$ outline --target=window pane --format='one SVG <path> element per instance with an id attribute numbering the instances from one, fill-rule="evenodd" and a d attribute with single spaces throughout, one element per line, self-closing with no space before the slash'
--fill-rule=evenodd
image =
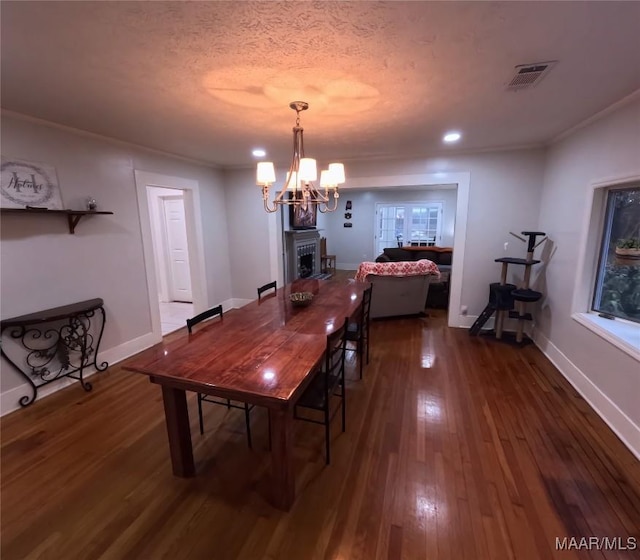
<path id="1" fill-rule="evenodd" d="M 610 314 L 617 317 L 640 323 L 640 188 L 610 190 L 607 197 L 607 207 L 601 249 L 600 260 L 594 295 L 593 310 Z"/>

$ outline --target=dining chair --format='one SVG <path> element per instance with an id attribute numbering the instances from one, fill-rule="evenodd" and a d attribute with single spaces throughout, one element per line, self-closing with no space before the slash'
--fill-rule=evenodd
<path id="1" fill-rule="evenodd" d="M 326 239 L 325 237 L 321 237 L 320 242 L 320 257 L 321 271 L 324 273 L 330 272 L 335 273 L 336 269 L 336 255 L 331 254 L 327 254 Z"/>
<path id="2" fill-rule="evenodd" d="M 327 344 L 323 364 L 299 399 L 294 408 L 294 418 L 312 423 L 323 424 L 325 428 L 326 464 L 330 465 L 330 428 L 332 419 L 338 411 L 338 407 L 331 414 L 331 396 L 338 396 L 341 402 L 342 433 L 346 428 L 346 403 L 345 380 L 345 337 L 348 321 L 345 317 L 344 325 L 327 336 Z M 311 417 L 299 415 L 299 409 L 308 409 L 323 412 L 323 419 L 319 420 Z M 341 391 L 337 392 L 339 386 Z"/>
<path id="3" fill-rule="evenodd" d="M 271 289 L 277 290 L 277 281 L 274 281 L 257 288 L 258 298 L 259 301 L 262 297 L 262 293 Z"/>
<path id="4" fill-rule="evenodd" d="M 214 317 L 218 315 L 222 317 L 223 314 L 222 305 L 218 305 L 199 314 L 192 318 L 186 320 L 188 330 L 189 334 L 192 334 L 192 330 L 195 325 L 207 319 Z"/>
<path id="5" fill-rule="evenodd" d="M 360 305 L 354 314 L 355 320 L 348 323 L 346 334 L 346 341 L 355 343 L 355 349 L 346 347 L 346 351 L 354 351 L 358 354 L 359 370 L 359 378 L 363 378 L 364 355 L 366 351 L 366 364 L 369 364 L 369 344 L 370 322 L 370 313 L 372 293 L 373 286 L 372 285 L 363 292 L 363 299 Z"/>
<path id="6" fill-rule="evenodd" d="M 229 409 L 234 408 L 244 410 L 248 444 L 249 448 L 252 448 L 252 443 L 250 427 L 250 412 L 253 406 L 246 403 L 237 404 L 228 399 L 222 399 L 220 400 L 215 397 L 202 393 L 198 393 L 197 395 L 199 422 L 200 433 L 204 435 L 204 427 L 202 406 L 202 402 L 225 406 Z M 191 318 L 186 320 L 188 331 L 191 336 L 195 325 L 207 319 L 218 316 L 222 319 L 223 314 L 222 305 L 218 305 Z"/>

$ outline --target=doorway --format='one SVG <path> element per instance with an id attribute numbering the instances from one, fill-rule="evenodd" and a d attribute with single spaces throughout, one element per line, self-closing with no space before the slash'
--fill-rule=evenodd
<path id="1" fill-rule="evenodd" d="M 150 186 L 146 186 L 157 281 L 157 293 L 159 304 L 161 331 L 163 336 L 185 326 L 186 319 L 193 316 L 193 302 L 190 272 L 190 261 L 184 205 L 184 194 L 182 190 Z"/>
<path id="2" fill-rule="evenodd" d="M 135 175 L 146 271 L 152 332 L 156 341 L 160 341 L 165 334 L 184 327 L 187 319 L 206 309 L 206 285 L 199 190 L 197 181 L 135 170 Z"/>

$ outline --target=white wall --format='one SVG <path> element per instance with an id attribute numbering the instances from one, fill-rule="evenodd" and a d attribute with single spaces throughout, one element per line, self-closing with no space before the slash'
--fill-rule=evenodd
<path id="1" fill-rule="evenodd" d="M 324 230 L 320 233 L 327 238 L 328 253 L 337 255 L 337 269 L 355 270 L 361 261 L 374 261 L 378 254 L 374 252 L 375 212 L 377 203 L 406 202 L 443 202 L 443 221 L 441 246 L 453 246 L 453 236 L 456 208 L 456 189 L 403 189 L 397 188 L 392 190 L 380 189 L 363 191 L 359 190 L 346 190 L 340 197 L 338 210 L 322 215 L 322 225 L 317 226 Z M 348 200 L 352 201 L 352 210 L 346 211 L 345 207 Z M 344 216 L 345 212 L 350 212 L 353 216 L 347 221 Z M 344 222 L 352 222 L 352 228 L 344 228 Z"/>
<path id="2" fill-rule="evenodd" d="M 197 180 L 200 186 L 205 252 L 208 300 L 211 305 L 231 297 L 225 200 L 220 172 L 215 170 L 126 145 L 2 113 L 2 155 L 48 164 L 56 168 L 65 208 L 83 209 L 86 197 L 92 194 L 97 200 L 99 209 L 114 211 L 113 215 L 86 217 L 78 224 L 75 235 L 70 235 L 65 217 L 54 216 L 27 216 L 7 215 L 2 218 L 1 285 L 2 319 L 96 297 L 104 298 L 107 320 L 101 351 L 129 348 L 135 350 L 135 341 L 142 341 L 151 330 L 150 316 L 134 175 L 136 169 Z M 0 389 L 3 395 L 21 384 L 19 376 L 3 363 Z"/>
<path id="3" fill-rule="evenodd" d="M 576 132 L 551 147 L 548 153 L 538 226 L 554 241 L 556 251 L 548 265 L 545 279 L 546 295 L 536 329 L 537 342 L 557 364 L 561 370 L 578 384 L 595 407 L 603 412 L 608 407 L 615 417 L 619 409 L 635 427 L 626 425 L 623 416 L 618 417 L 617 431 L 627 430 L 627 439 L 634 438 L 636 453 L 640 454 L 640 364 L 628 355 L 571 318 L 571 309 L 585 209 L 592 192 L 591 184 L 608 178 L 640 175 L 640 99 L 636 99 Z"/>
<path id="4" fill-rule="evenodd" d="M 233 296 L 240 304 L 257 298 L 256 288 L 275 279 L 281 286 L 283 281 L 282 268 L 280 211 L 272 214 L 266 213 L 263 206 L 261 190 L 255 183 L 255 169 L 231 170 L 225 173 L 226 201 L 231 278 L 233 289 Z"/>

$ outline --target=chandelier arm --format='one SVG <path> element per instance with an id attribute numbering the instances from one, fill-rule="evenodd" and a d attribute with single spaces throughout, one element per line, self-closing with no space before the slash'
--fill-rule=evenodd
<path id="1" fill-rule="evenodd" d="M 303 145 L 303 128 L 299 126 L 299 116 L 300 110 L 297 111 L 296 127 L 293 129 L 294 133 L 294 149 L 291 167 L 290 169 L 289 180 L 290 182 L 294 176 L 295 177 L 295 181 L 293 185 L 292 196 L 292 200 L 297 200 L 300 198 L 304 198 L 304 189 L 300 180 L 299 172 L 300 170 L 300 158 L 303 157 L 304 150 Z"/>
<path id="2" fill-rule="evenodd" d="M 268 203 L 269 191 L 269 187 L 265 185 L 262 189 L 263 193 L 263 201 L 265 210 L 269 213 L 273 213 L 277 210 L 277 206 L 275 203 L 270 207 Z"/>
<path id="3" fill-rule="evenodd" d="M 301 127 L 297 127 L 299 130 L 299 142 L 298 151 L 299 159 L 304 157 L 305 156 L 304 149 L 304 140 L 303 135 L 304 129 Z"/>
<path id="4" fill-rule="evenodd" d="M 325 204 L 323 209 L 320 205 L 318 205 L 318 209 L 321 213 L 332 212 L 336 210 L 337 208 L 338 201 L 339 195 L 337 187 L 336 188 L 334 192 L 334 201 L 333 206 L 329 207 L 329 199 L 327 196 L 327 200 Z"/>
<path id="5" fill-rule="evenodd" d="M 264 205 L 265 211 L 269 213 L 273 213 L 276 212 L 278 207 L 275 204 L 273 207 L 269 207 L 267 201 L 264 201 Z"/>
<path id="6" fill-rule="evenodd" d="M 321 189 L 315 188 L 314 184 L 310 182 L 310 187 L 311 199 L 313 202 L 320 203 L 328 203 L 330 199 L 328 190 L 328 186 L 324 188 L 324 194 Z"/>
<path id="7" fill-rule="evenodd" d="M 278 204 L 283 203 L 284 194 L 286 193 L 286 189 L 285 189 L 278 192 L 274 199 L 274 204 Z"/>

